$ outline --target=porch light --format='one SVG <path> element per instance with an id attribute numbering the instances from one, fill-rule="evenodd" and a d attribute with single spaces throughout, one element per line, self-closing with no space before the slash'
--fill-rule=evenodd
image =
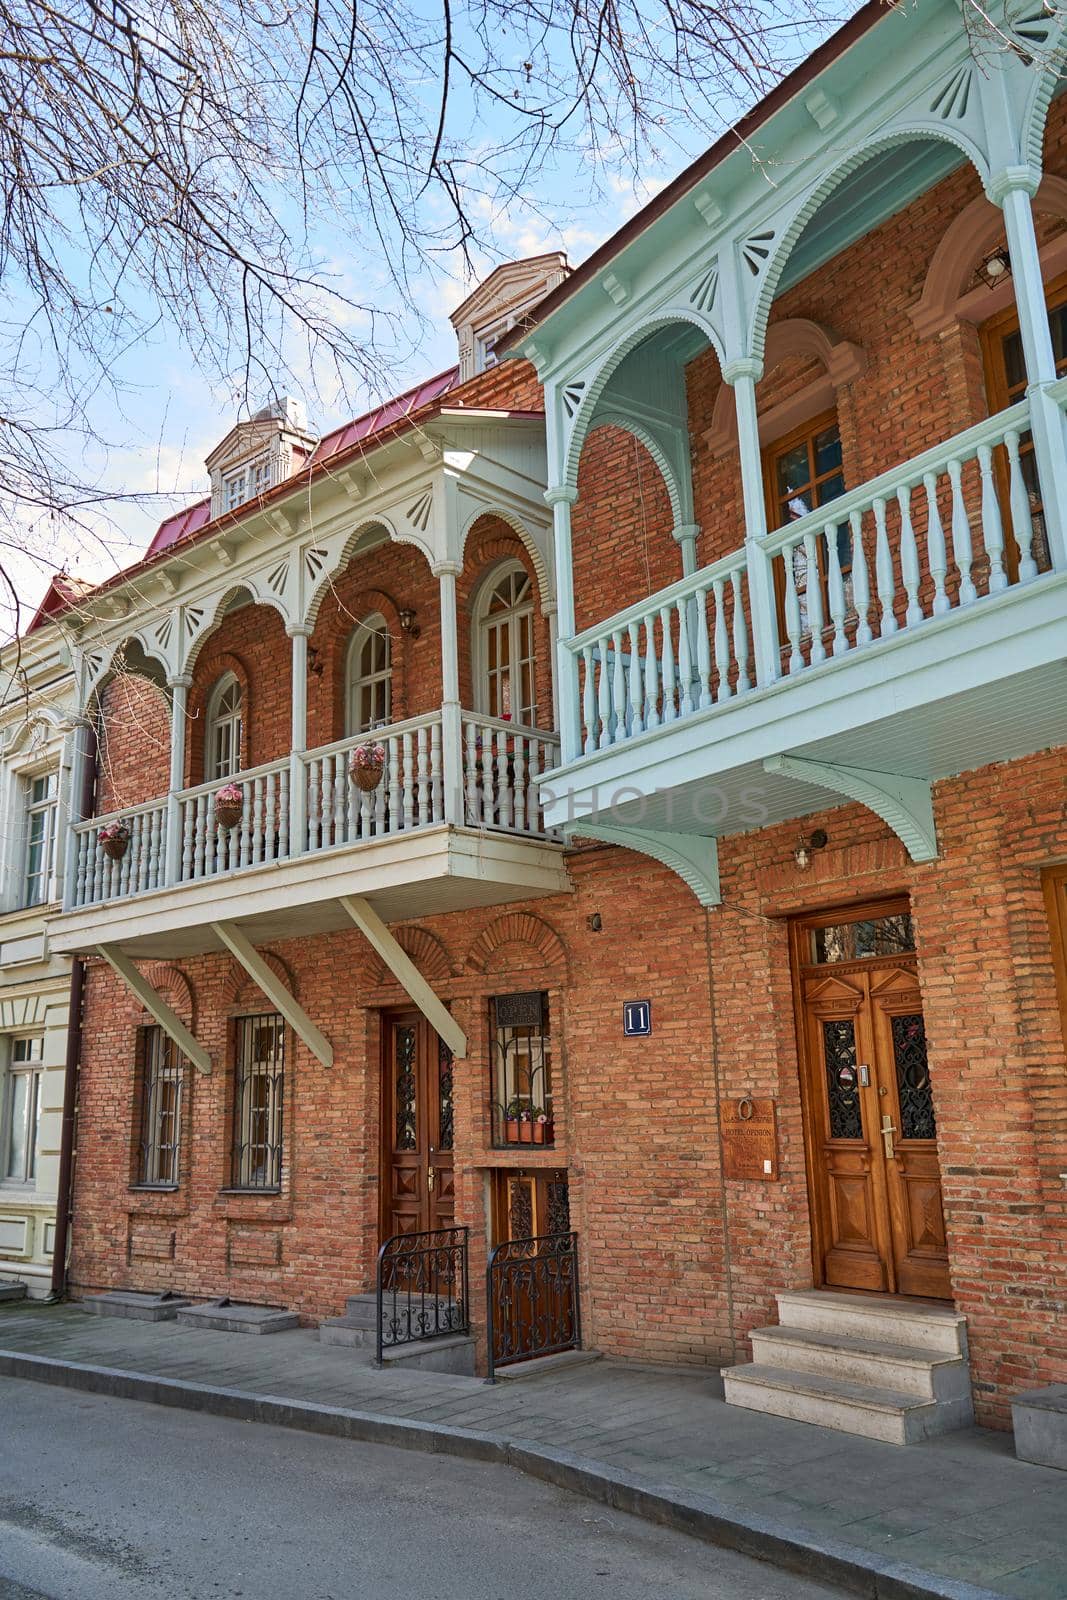
<path id="1" fill-rule="evenodd" d="M 798 869 L 807 870 L 810 866 L 815 852 L 824 848 L 828 842 L 828 835 L 823 829 L 816 829 L 809 835 L 800 835 L 793 854 L 794 861 Z"/>
<path id="2" fill-rule="evenodd" d="M 404 634 L 412 638 L 420 637 L 421 630 L 416 624 L 416 611 L 412 608 L 402 608 L 398 612 L 401 629 Z"/>
<path id="3" fill-rule="evenodd" d="M 1006 250 L 1001 248 L 994 251 L 983 260 L 978 269 L 978 274 L 991 286 L 995 286 L 1006 276 L 1011 275 L 1011 268 L 1010 259 Z"/>

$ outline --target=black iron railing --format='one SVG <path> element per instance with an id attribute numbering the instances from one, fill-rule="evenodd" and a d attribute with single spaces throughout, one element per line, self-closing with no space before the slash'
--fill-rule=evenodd
<path id="1" fill-rule="evenodd" d="M 462 1226 L 422 1232 L 398 1234 L 387 1239 L 378 1252 L 376 1279 L 377 1311 L 377 1361 L 380 1366 L 385 1349 L 469 1332 L 468 1229 Z"/>
<path id="2" fill-rule="evenodd" d="M 494 1382 L 497 1366 L 581 1347 L 577 1234 L 570 1232 L 511 1240 L 497 1245 L 490 1254 L 487 1269 L 488 1359 L 487 1382 Z"/>

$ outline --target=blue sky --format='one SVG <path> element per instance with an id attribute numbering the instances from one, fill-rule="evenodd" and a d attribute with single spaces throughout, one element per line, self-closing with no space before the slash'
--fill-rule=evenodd
<path id="1" fill-rule="evenodd" d="M 326 276 L 399 314 L 400 332 L 392 348 L 381 351 L 386 374 L 379 392 L 340 393 L 330 373 L 295 366 L 313 428 L 321 432 L 456 360 L 448 314 L 497 262 L 562 247 L 576 265 L 706 146 L 712 133 L 729 127 L 753 100 L 751 94 L 742 89 L 715 106 L 719 130 L 696 130 L 681 110 L 664 125 L 663 144 L 635 181 L 609 149 L 597 165 L 579 150 L 562 152 L 531 183 L 527 203 L 494 209 L 489 202 L 480 203 L 480 218 L 488 247 L 480 252 L 470 278 L 459 259 L 444 257 L 413 286 L 424 319 L 405 315 L 399 296 L 373 253 L 353 255 L 351 234 L 342 221 L 317 224 L 314 243 Z M 205 456 L 234 422 L 240 398 L 237 388 L 211 381 L 198 372 L 175 329 L 164 321 L 123 357 L 116 371 L 120 394 L 99 391 L 89 406 L 89 422 L 111 444 L 106 453 L 95 450 L 79 461 L 80 470 L 103 487 L 146 498 L 93 517 L 100 537 L 88 538 L 58 524 L 37 522 L 33 535 L 39 559 L 24 555 L 9 563 L 24 606 L 34 607 L 46 589 L 49 562 L 96 582 L 141 556 L 162 516 L 206 492 Z M 802 42 L 809 50 L 858 6 L 847 0 L 823 29 L 808 28 Z M 481 139 L 494 137 L 491 122 L 478 129 Z M 796 58 L 796 37 L 788 53 Z"/>

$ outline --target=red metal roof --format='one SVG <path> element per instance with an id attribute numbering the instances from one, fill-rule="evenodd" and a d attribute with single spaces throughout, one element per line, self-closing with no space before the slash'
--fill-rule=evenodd
<path id="1" fill-rule="evenodd" d="M 25 630 L 27 635 L 64 612 L 93 589 L 94 585 L 62 572 L 52 575 L 46 592 L 31 621 Z"/>

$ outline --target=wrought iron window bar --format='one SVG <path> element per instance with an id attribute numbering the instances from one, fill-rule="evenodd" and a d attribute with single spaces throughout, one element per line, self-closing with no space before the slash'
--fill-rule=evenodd
<path id="1" fill-rule="evenodd" d="M 551 1069 L 551 1050 L 547 994 L 534 992 L 494 997 L 491 1003 L 491 1089 L 490 1108 L 494 1148 L 554 1145 Z"/>
<path id="2" fill-rule="evenodd" d="M 285 1021 L 275 1012 L 237 1018 L 235 1033 L 236 1055 L 234 1102 L 232 1188 L 246 1191 L 275 1192 L 280 1189 L 283 1157 Z"/>
<path id="3" fill-rule="evenodd" d="M 385 1350 L 409 1344 L 469 1333 L 468 1227 L 456 1227 L 393 1235 L 383 1243 L 378 1253 L 376 1272 L 376 1363 L 381 1366 Z"/>
<path id="4" fill-rule="evenodd" d="M 488 1383 L 495 1383 L 498 1366 L 582 1347 L 581 1330 L 577 1234 L 570 1232 L 515 1239 L 498 1244 L 491 1252 L 487 1263 Z"/>

